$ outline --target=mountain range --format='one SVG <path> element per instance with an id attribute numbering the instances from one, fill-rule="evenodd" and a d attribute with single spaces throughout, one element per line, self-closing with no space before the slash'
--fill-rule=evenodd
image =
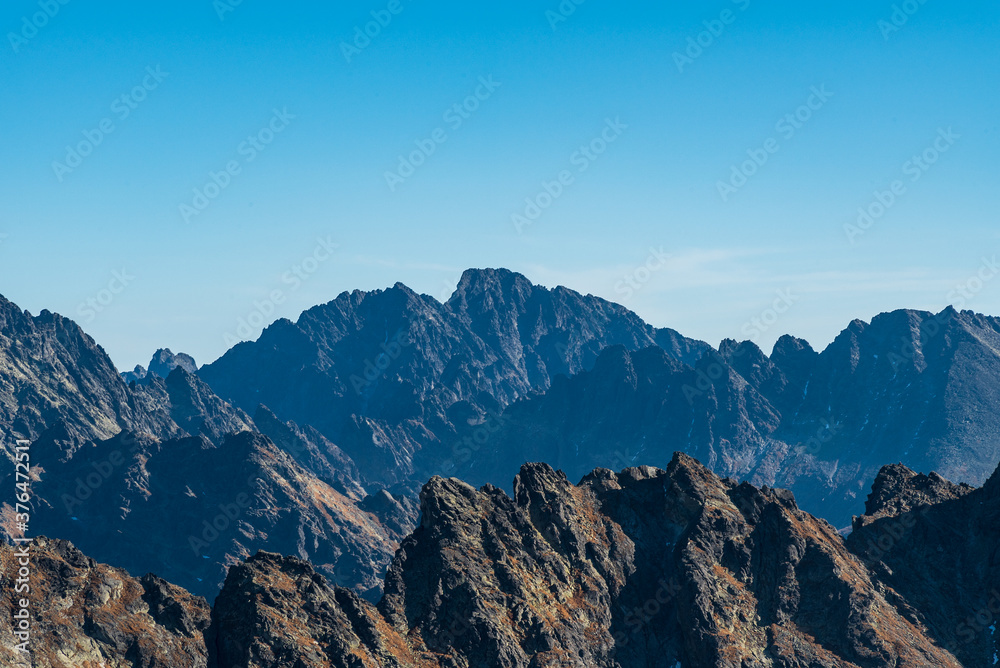
<path id="1" fill-rule="evenodd" d="M 398 284 L 388 290 L 346 293 L 291 320 L 282 320 L 200 369 L 192 357 L 162 348 L 145 367 L 120 374 L 103 349 L 72 321 L 44 310 L 35 317 L 0 297 L 0 427 L 5 433 L 0 481 L 14 490 L 14 437 L 31 440 L 32 534 L 52 570 L 44 583 L 60 593 L 46 620 L 52 633 L 74 628 L 46 665 L 83 665 L 99 656 L 115 665 L 211 665 L 480 666 L 488 646 L 508 666 L 812 666 L 980 665 L 992 641 L 952 624 L 996 583 L 996 555 L 988 540 L 1000 450 L 1000 320 L 966 311 L 899 311 L 852 323 L 823 351 L 785 335 L 768 355 L 752 342 L 724 341 L 717 347 L 650 325 L 620 305 L 564 288 L 546 289 L 511 271 L 468 270 L 445 303 Z M 633 639 L 626 613 L 673 576 L 669 605 Z M 12 503 L 0 502 L 0 532 L 21 538 Z M 112 598 L 138 617 L 128 622 L 108 607 L 106 629 L 92 622 Z M 953 594 L 945 605 L 919 584 L 918 572 Z M 823 594 L 814 600 L 798 592 L 816 586 Z"/>
<path id="2" fill-rule="evenodd" d="M 358 465 L 366 479 L 390 487 L 401 485 L 412 493 L 433 474 L 454 475 L 475 482 L 507 486 L 523 461 L 545 461 L 564 469 L 575 480 L 597 466 L 664 465 L 678 449 L 699 458 L 721 475 L 794 490 L 805 508 L 845 529 L 862 509 L 864 496 L 882 463 L 899 462 L 970 484 L 983 484 L 1000 458 L 1000 417 L 994 409 L 1000 388 L 1000 320 L 950 308 L 940 313 L 899 311 L 852 323 L 821 353 L 799 338 L 782 337 L 768 356 L 751 342 L 723 341 L 717 349 L 667 329 L 655 329 L 621 306 L 565 289 L 534 286 L 523 276 L 504 270 L 469 270 L 444 304 L 398 285 L 387 291 L 347 293 L 302 315 L 297 323 L 278 321 L 255 342 L 240 344 L 198 373 L 221 396 L 249 413 L 264 403 L 282 419 L 311 425 L 340 446 Z"/>

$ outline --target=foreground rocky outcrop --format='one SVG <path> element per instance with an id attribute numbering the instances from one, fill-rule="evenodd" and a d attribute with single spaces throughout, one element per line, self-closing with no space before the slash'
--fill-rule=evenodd
<path id="1" fill-rule="evenodd" d="M 848 544 L 869 566 L 880 585 L 894 592 L 920 613 L 937 638 L 966 666 L 992 666 L 1000 663 L 1000 635 L 995 634 L 1000 617 L 1000 472 L 995 473 L 982 488 L 974 489 L 966 485 L 954 485 L 936 474 L 919 474 L 901 465 L 883 467 L 869 496 L 866 515 L 856 519 Z"/>
<path id="2" fill-rule="evenodd" d="M 666 471 L 643 467 L 616 474 L 600 469 L 575 486 L 546 465 L 526 465 L 514 483 L 514 499 L 492 487 L 475 490 L 455 480 L 434 479 L 423 491 L 423 524 L 403 545 L 388 575 L 380 610 L 399 635 L 420 638 L 420 646 L 447 657 L 441 665 L 500 666 L 777 666 L 956 666 L 960 665 L 928 636 L 924 626 L 887 598 L 870 577 L 863 563 L 849 552 L 831 525 L 799 511 L 790 493 L 721 480 L 691 458 L 677 454 Z"/>
<path id="3" fill-rule="evenodd" d="M 136 579 L 123 570 L 96 563 L 67 542 L 40 538 L 30 548 L 30 594 L 17 594 L 14 585 L 15 575 L 25 559 L 13 548 L 0 543 L 0 612 L 5 622 L 0 624 L 0 665 L 41 668 L 203 668 L 209 664 L 204 635 L 209 626 L 211 610 L 206 601 L 151 575 Z M 9 624 L 23 595 L 31 600 L 30 659 L 15 649 L 24 639 L 13 636 L 13 624 Z"/>
<path id="4" fill-rule="evenodd" d="M 40 666 L 100 666 L 206 666 L 210 668 L 633 668 L 955 668 L 992 665 L 982 642 L 961 647 L 947 635 L 945 619 L 984 591 L 976 577 L 993 572 L 996 550 L 960 525 L 953 536 L 936 535 L 932 515 L 981 495 L 980 522 L 994 517 L 1000 499 L 992 486 L 974 491 L 897 468 L 887 469 L 872 496 L 873 515 L 858 520 L 859 533 L 921 505 L 929 507 L 912 530 L 929 542 L 920 552 L 893 556 L 916 573 L 941 578 L 919 593 L 913 575 L 894 576 L 887 560 L 879 566 L 846 543 L 828 523 L 800 511 L 789 492 L 722 480 L 691 458 L 678 453 L 665 471 L 642 466 L 616 473 L 600 468 L 576 485 L 546 465 L 526 464 L 515 481 L 513 497 L 490 485 L 477 490 L 455 479 L 431 479 L 421 494 L 422 523 L 400 546 L 387 576 L 384 596 L 376 605 L 328 581 L 307 561 L 263 551 L 232 567 L 210 614 L 206 603 L 150 575 L 140 579 L 92 562 L 64 542 L 41 540 L 36 547 L 40 609 L 35 646 Z M 5 578 L 13 566 L 12 548 L 1 547 Z M 943 539 L 965 541 L 951 558 Z M 2 636 L 3 651 L 10 657 L 14 638 Z M 0 614 L 15 606 L 8 594 Z M 942 608 L 943 597 L 964 596 Z"/>
<path id="5" fill-rule="evenodd" d="M 515 482 L 513 499 L 490 485 L 478 491 L 457 480 L 434 479 L 423 489 L 421 526 L 404 542 L 387 577 L 384 598 L 372 607 L 345 590 L 328 586 L 307 563 L 264 553 L 233 569 L 214 610 L 221 666 L 293 667 L 297 666 L 600 667 L 650 666 L 725 667 L 957 667 L 962 665 L 931 636 L 924 620 L 897 592 L 874 580 L 863 561 L 849 551 L 833 527 L 798 510 L 790 493 L 721 480 L 691 458 L 678 454 L 666 471 L 643 467 L 616 473 L 600 469 L 575 486 L 546 465 L 525 465 Z"/>

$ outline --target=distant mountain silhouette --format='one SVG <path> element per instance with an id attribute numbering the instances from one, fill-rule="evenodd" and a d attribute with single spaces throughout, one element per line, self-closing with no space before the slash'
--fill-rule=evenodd
<path id="1" fill-rule="evenodd" d="M 142 381 L 151 375 L 166 378 L 174 368 L 179 366 L 190 373 L 195 373 L 199 367 L 192 356 L 182 353 L 174 354 L 169 348 L 157 350 L 154 354 L 149 365 L 148 369 L 138 365 L 130 372 L 125 372 L 121 374 L 125 382 Z"/>
<path id="2" fill-rule="evenodd" d="M 655 344 L 680 361 L 693 363 L 710 347 L 671 330 L 654 328 L 620 305 L 562 288 L 548 289 L 533 285 L 523 276 L 508 270 L 467 270 L 447 303 L 417 294 L 400 283 L 385 291 L 344 293 L 332 302 L 304 312 L 295 324 L 284 319 L 267 328 L 256 342 L 238 344 L 218 360 L 198 371 L 220 396 L 249 412 L 263 402 L 282 419 L 311 425 L 340 446 L 358 463 L 367 478 L 387 485 L 408 484 L 415 489 L 450 460 L 451 441 L 459 424 L 487 418 L 517 399 L 547 389 L 559 374 L 574 374 L 591 367 L 603 349 L 618 344 L 635 351 Z"/>

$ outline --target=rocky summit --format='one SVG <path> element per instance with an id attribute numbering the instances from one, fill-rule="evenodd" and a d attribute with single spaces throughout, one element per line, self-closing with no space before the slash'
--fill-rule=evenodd
<path id="1" fill-rule="evenodd" d="M 531 283 L 525 276 L 502 269 L 467 270 L 451 295 L 444 303 L 400 284 L 383 291 L 342 293 L 335 300 L 304 312 L 296 322 L 280 320 L 265 330 L 257 341 L 241 343 L 197 372 L 219 396 L 250 413 L 262 402 L 283 420 L 311 425 L 351 456 L 369 480 L 386 487 L 400 484 L 417 490 L 431 475 L 449 472 L 457 432 L 472 423 L 482 423 L 517 399 L 548 388 L 555 377 L 587 370 L 608 345 L 621 345 L 631 350 L 657 345 L 679 360 L 694 363 L 710 346 L 687 338 L 670 329 L 656 329 L 620 305 L 560 287 L 551 290 Z"/>

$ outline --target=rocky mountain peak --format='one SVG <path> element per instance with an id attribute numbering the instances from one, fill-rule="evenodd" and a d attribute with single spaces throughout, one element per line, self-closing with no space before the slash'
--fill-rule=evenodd
<path id="1" fill-rule="evenodd" d="M 193 357 L 184 353 L 174 354 L 169 348 L 156 350 L 148 366 L 148 372 L 155 374 L 163 378 L 167 378 L 174 369 L 179 367 L 191 374 L 197 373 L 198 366 Z"/>
<path id="2" fill-rule="evenodd" d="M 444 478 L 436 475 L 428 481 L 421 491 L 420 500 L 421 524 L 426 527 L 443 525 L 459 516 L 462 512 L 467 512 L 476 499 L 476 489 L 457 478 Z"/>
<path id="3" fill-rule="evenodd" d="M 469 269 L 464 271 L 453 295 L 449 301 L 466 301 L 476 298 L 487 298 L 491 300 L 499 297 L 505 301 L 516 295 L 521 301 L 536 288 L 526 277 L 521 274 L 505 269 Z"/>
<path id="4" fill-rule="evenodd" d="M 772 350 L 771 358 L 777 362 L 779 360 L 790 360 L 801 356 L 808 358 L 814 357 L 818 354 L 807 341 L 788 335 L 782 335 L 775 343 Z"/>
<path id="5" fill-rule="evenodd" d="M 974 488 L 965 484 L 956 485 L 934 472 L 925 475 L 915 472 L 900 463 L 882 467 L 876 478 L 865 505 L 865 516 L 855 519 L 855 528 L 883 517 L 896 517 L 950 500 L 958 499 L 970 493 Z"/>

